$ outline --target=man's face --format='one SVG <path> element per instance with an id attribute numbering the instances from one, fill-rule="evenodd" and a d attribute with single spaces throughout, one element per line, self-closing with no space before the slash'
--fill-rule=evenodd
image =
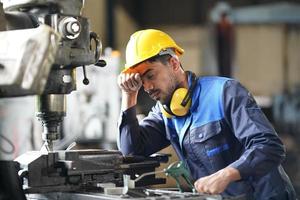
<path id="1" fill-rule="evenodd" d="M 151 98 L 157 101 L 159 101 L 163 104 L 169 104 L 170 101 L 173 93 L 177 87 L 177 83 L 175 74 L 173 72 L 172 67 L 170 63 L 168 63 L 165 65 L 160 62 L 156 61 L 158 62 L 145 62 L 141 64 L 146 65 L 146 66 L 141 67 L 144 69 L 139 72 L 141 76 L 143 84 L 144 90 L 148 93 Z"/>

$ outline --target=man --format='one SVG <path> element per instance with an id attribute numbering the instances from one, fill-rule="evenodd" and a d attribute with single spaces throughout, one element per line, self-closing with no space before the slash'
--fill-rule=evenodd
<path id="1" fill-rule="evenodd" d="M 285 156 L 284 146 L 249 92 L 235 80 L 222 77 L 205 77 L 197 78 L 190 72 L 184 72 L 178 57 L 185 51 L 178 46 L 170 36 L 159 30 L 148 29 L 136 32 L 131 36 L 126 49 L 126 61 L 125 70 L 118 76 L 118 83 L 122 91 L 122 111 L 119 126 L 119 146 L 123 154 L 141 155 L 148 156 L 171 144 L 181 160 L 185 162 L 195 180 L 194 184 L 197 191 L 210 194 L 221 194 L 230 196 L 245 195 L 250 199 L 296 199 L 294 190 L 288 177 L 281 166 Z M 136 118 L 136 108 L 138 91 L 142 85 L 151 98 L 157 101 L 151 112 L 139 124 Z"/>

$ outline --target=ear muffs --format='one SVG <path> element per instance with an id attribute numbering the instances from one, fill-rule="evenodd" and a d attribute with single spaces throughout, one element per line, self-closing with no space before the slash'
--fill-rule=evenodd
<path id="1" fill-rule="evenodd" d="M 172 96 L 169 106 L 165 105 L 161 105 L 161 111 L 165 117 L 170 118 L 171 118 L 174 116 L 185 116 L 188 112 L 192 102 L 191 101 L 192 94 L 197 82 L 197 79 L 195 74 L 191 72 L 187 72 L 192 74 L 192 83 L 189 89 L 184 88 L 180 88 L 176 89 Z"/>

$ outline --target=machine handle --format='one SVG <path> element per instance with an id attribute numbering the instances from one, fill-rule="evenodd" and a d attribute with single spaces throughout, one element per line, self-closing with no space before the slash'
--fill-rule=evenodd
<path id="1" fill-rule="evenodd" d="M 95 32 L 90 32 L 90 43 L 93 39 L 94 40 L 96 45 L 95 54 L 95 66 L 104 67 L 105 67 L 107 63 L 103 60 L 99 60 L 100 57 L 102 53 L 102 44 L 98 36 Z M 90 48 L 91 49 L 92 49 L 91 45 Z"/>
<path id="2" fill-rule="evenodd" d="M 95 32 L 90 32 L 90 43 L 91 45 L 91 41 L 94 40 L 95 42 L 96 47 L 95 48 L 95 63 L 97 63 L 99 59 L 102 52 L 102 44 L 98 36 Z M 92 51 L 92 47 L 90 44 L 90 48 Z"/>

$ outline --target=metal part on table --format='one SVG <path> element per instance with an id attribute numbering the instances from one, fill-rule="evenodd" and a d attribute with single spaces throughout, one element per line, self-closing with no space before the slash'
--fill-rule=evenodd
<path id="1" fill-rule="evenodd" d="M 160 164 L 160 158 L 145 158 L 123 157 L 120 151 L 96 150 L 70 150 L 68 151 L 59 151 L 47 152 L 47 154 L 43 154 L 39 151 L 28 152 L 18 157 L 15 161 L 19 163 L 21 168 L 19 174 L 23 180 L 23 185 L 25 193 L 67 192 L 103 192 L 103 187 L 102 183 L 112 183 L 118 186 L 123 186 L 123 175 L 126 174 L 132 178 L 143 173 L 154 171 Z M 137 186 L 142 186 L 158 184 L 164 184 L 166 179 L 151 176 L 146 179 L 143 179 L 137 182 Z"/>
<path id="2" fill-rule="evenodd" d="M 125 199 L 132 200 L 170 200 L 174 199 L 195 200 L 246 200 L 245 196 L 231 197 L 223 197 L 220 195 L 209 195 L 193 193 L 182 193 L 177 190 L 163 189 L 156 190 L 154 189 L 136 188 L 128 190 L 127 194 L 123 195 L 111 195 L 96 193 L 59 193 L 37 194 L 31 194 L 27 195 L 27 200 L 86 200 L 127 200 Z"/>

